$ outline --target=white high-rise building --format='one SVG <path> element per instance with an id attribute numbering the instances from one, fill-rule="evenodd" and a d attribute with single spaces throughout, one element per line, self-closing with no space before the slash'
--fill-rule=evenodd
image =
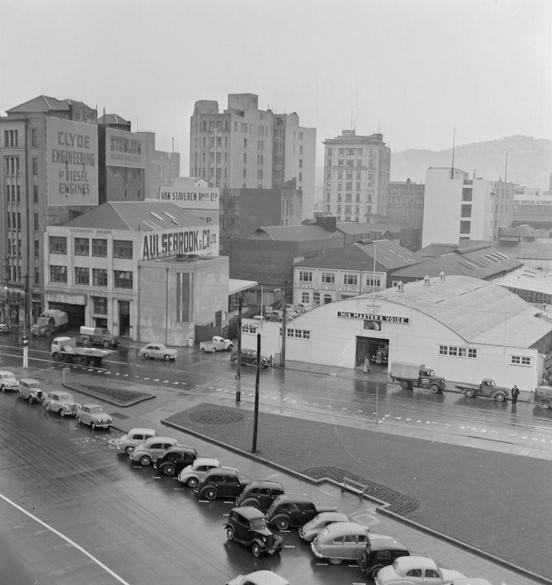
<path id="1" fill-rule="evenodd" d="M 511 225 L 513 213 L 514 184 L 477 178 L 470 179 L 468 173 L 462 170 L 445 167 L 429 167 L 426 174 L 422 239 L 422 247 L 435 243 L 457 244 L 462 240 L 480 240 L 491 241 L 497 239 L 499 227 Z"/>

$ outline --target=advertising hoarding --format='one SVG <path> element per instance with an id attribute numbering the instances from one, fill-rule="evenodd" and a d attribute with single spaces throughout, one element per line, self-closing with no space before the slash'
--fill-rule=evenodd
<path id="1" fill-rule="evenodd" d="M 142 137 L 127 131 L 110 128 L 106 128 L 106 165 L 111 166 L 133 168 L 145 168 L 145 149 Z"/>
<path id="2" fill-rule="evenodd" d="M 218 256 L 219 250 L 219 231 L 218 226 L 202 227 L 188 227 L 178 229 L 144 233 L 142 237 L 141 248 L 141 255 L 140 259 L 146 260 L 165 257 L 174 256 L 178 254 L 192 254 L 200 256 Z"/>
<path id="3" fill-rule="evenodd" d="M 47 121 L 47 183 L 48 205 L 55 206 L 67 206 L 98 205 L 98 134 L 96 125 L 49 117 Z"/>

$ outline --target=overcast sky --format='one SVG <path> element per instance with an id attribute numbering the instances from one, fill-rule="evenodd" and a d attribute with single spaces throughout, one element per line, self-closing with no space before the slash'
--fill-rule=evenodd
<path id="1" fill-rule="evenodd" d="M 189 118 L 197 99 L 216 99 L 224 109 L 228 92 L 257 92 L 260 106 L 279 112 L 298 112 L 303 125 L 316 127 L 318 142 L 350 127 L 353 116 L 358 133 L 370 134 L 379 128 L 394 152 L 408 148 L 449 148 L 454 126 L 458 144 L 487 140 L 515 134 L 552 139 L 552 0 L 207 0 L 0 0 L 0 112 L 40 94 L 76 99 L 131 120 L 134 129 L 156 131 L 159 148 L 169 150 L 172 136 L 182 156 L 184 173 L 188 167 Z"/>

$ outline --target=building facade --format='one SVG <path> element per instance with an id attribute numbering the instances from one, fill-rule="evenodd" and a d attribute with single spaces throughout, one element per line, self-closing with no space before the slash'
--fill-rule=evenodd
<path id="1" fill-rule="evenodd" d="M 356 135 L 355 130 L 343 130 L 341 135 L 333 139 L 325 139 L 324 190 L 324 212 L 334 215 L 342 221 L 369 222 L 374 215 L 385 215 L 387 207 L 387 199 L 389 188 L 391 150 L 383 141 L 383 136 L 379 133 L 368 136 Z"/>
<path id="2" fill-rule="evenodd" d="M 499 181 L 495 182 L 479 178 L 470 179 L 468 173 L 459 169 L 453 169 L 442 167 L 429 167 L 426 173 L 423 220 L 422 245 L 424 247 L 432 243 L 445 243 L 456 244 L 460 241 L 471 240 L 482 240 L 489 241 L 498 239 L 499 228 L 511 225 L 513 214 L 513 200 L 515 184 Z"/>
<path id="3" fill-rule="evenodd" d="M 150 287 L 156 289 L 157 281 L 142 281 L 139 273 L 142 266 L 149 266 L 148 262 L 175 257 L 218 257 L 218 213 L 211 213 L 211 221 L 204 220 L 207 213 L 184 210 L 171 203 L 151 202 L 108 202 L 76 218 L 64 226 L 48 226 L 44 236 L 45 264 L 44 307 L 68 311 L 71 326 L 85 325 L 109 328 L 113 334 L 136 340 L 144 340 L 140 335 L 139 297 Z M 182 338 L 171 336 L 171 343 L 178 339 L 188 339 L 190 329 L 183 324 L 177 328 Z M 145 331 L 153 331 L 146 321 Z"/>
<path id="4" fill-rule="evenodd" d="M 315 129 L 300 126 L 298 114 L 275 114 L 270 110 L 259 110 L 257 94 L 228 94 L 228 108 L 220 113 L 217 101 L 206 100 L 196 101 L 190 121 L 190 174 L 206 179 L 210 187 L 219 187 L 222 194 L 228 189 L 272 189 L 294 179 L 305 204 L 304 213 L 313 214 L 316 135 Z"/>
<path id="5" fill-rule="evenodd" d="M 387 198 L 386 215 L 386 219 L 390 222 L 398 224 L 405 227 L 421 230 L 423 225 L 424 194 L 425 190 L 425 184 L 418 184 L 408 179 L 405 181 L 390 181 L 389 186 L 389 193 Z"/>

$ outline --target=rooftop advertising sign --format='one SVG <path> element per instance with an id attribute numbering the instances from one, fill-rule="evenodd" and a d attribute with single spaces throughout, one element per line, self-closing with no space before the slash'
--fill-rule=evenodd
<path id="1" fill-rule="evenodd" d="M 145 168 L 145 150 L 142 137 L 132 133 L 107 127 L 106 132 L 106 165 L 111 166 L 133 168 Z"/>
<path id="2" fill-rule="evenodd" d="M 47 183 L 48 205 L 55 206 L 77 206 L 88 205 L 93 206 L 98 204 L 98 138 L 96 125 L 49 117 L 47 121 Z"/>

